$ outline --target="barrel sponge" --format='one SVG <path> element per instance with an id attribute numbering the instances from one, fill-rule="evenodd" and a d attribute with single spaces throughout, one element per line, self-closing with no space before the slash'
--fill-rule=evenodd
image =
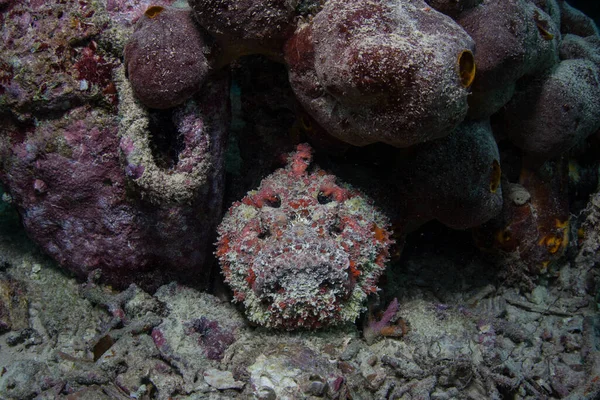
<path id="1" fill-rule="evenodd" d="M 599 35 L 598 27 L 596 25 L 593 19 L 577 9 L 571 6 L 565 0 L 559 0 L 559 4 L 561 12 L 561 32 L 565 34 L 573 34 L 584 37 L 595 35 Z"/>
<path id="2" fill-rule="evenodd" d="M 207 49 L 203 36 L 193 20 L 190 10 L 151 6 L 136 23 L 135 30 L 125 48 L 125 62 L 128 76 L 136 96 L 146 107 L 161 109 L 171 108 L 182 103 L 199 90 L 209 70 L 209 65 L 205 53 Z"/>
<path id="3" fill-rule="evenodd" d="M 469 110 L 468 111 L 468 118 L 473 119 L 483 119 L 488 118 L 500 110 L 501 110 L 504 105 L 508 103 L 514 94 L 516 85 L 517 84 L 512 83 L 499 88 L 486 91 L 473 91 L 468 99 Z"/>
<path id="4" fill-rule="evenodd" d="M 280 52 L 285 40 L 293 31 L 293 21 L 299 1 L 300 0 L 188 0 L 198 22 L 213 35 L 229 46 L 245 48 L 242 52 L 260 52 L 261 48 L 274 50 Z"/>
<path id="5" fill-rule="evenodd" d="M 533 3 L 539 8 L 552 18 L 553 22 L 554 22 L 555 26 L 560 27 L 561 25 L 561 7 L 559 2 L 564 0 L 533 0 Z"/>
<path id="6" fill-rule="evenodd" d="M 524 0 L 486 0 L 480 6 L 461 14 L 457 21 L 475 41 L 477 50 L 475 60 L 477 67 L 477 75 L 473 85 L 473 91 L 487 91 L 499 88 L 512 83 L 526 74 L 533 74 L 551 67 L 558 61 L 557 40 L 559 29 L 549 15 L 528 1 Z"/>
<path id="7" fill-rule="evenodd" d="M 600 68 L 600 36 L 595 35 L 584 37 L 572 34 L 564 35 L 559 48 L 559 52 L 561 60 L 572 59 L 586 59 L 591 61 Z"/>
<path id="8" fill-rule="evenodd" d="M 457 17 L 460 13 L 476 6 L 482 1 L 480 0 L 425 0 L 432 8 L 453 18 Z"/>
<path id="9" fill-rule="evenodd" d="M 524 90 L 516 93 L 504 109 L 500 119 L 503 121 L 500 127 L 508 138 L 518 147 L 543 159 L 549 159 L 562 153 L 600 128 L 600 72 L 597 66 L 590 61 L 581 59 L 561 61 L 549 75 L 529 83 Z"/>
<path id="10" fill-rule="evenodd" d="M 308 23 L 300 25 L 285 47 L 285 57 L 289 67 L 291 85 L 303 107 L 329 134 L 358 147 L 380 141 L 397 147 L 405 147 L 447 135 L 466 116 L 468 88 L 475 74 L 472 40 L 452 19 L 432 9 L 422 0 L 408 2 L 395 0 L 359 0 L 355 1 L 329 0 L 318 14 Z"/>
<path id="11" fill-rule="evenodd" d="M 454 229 L 464 229 L 480 225 L 498 214 L 502 207 L 501 171 L 499 152 L 488 120 L 463 122 L 449 136 L 433 141 L 417 145 L 409 149 L 407 153 L 398 158 L 394 179 L 389 186 L 396 187 L 396 194 L 399 208 L 405 210 L 406 216 L 401 219 L 425 222 L 433 218 Z"/>

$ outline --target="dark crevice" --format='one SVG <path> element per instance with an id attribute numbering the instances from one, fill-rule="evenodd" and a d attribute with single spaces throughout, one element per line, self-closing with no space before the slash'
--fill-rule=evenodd
<path id="1" fill-rule="evenodd" d="M 182 135 L 178 134 L 177 128 L 173 121 L 173 113 L 171 109 L 168 110 L 149 110 L 149 125 L 151 149 L 154 160 L 159 168 L 167 169 L 171 169 L 175 167 L 179 160 L 178 155 L 185 147 Z"/>

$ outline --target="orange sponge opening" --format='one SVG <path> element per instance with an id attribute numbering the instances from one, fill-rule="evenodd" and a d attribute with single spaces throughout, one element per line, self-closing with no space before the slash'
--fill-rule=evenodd
<path id="1" fill-rule="evenodd" d="M 154 5 L 156 6 L 151 6 L 145 11 L 144 15 L 151 19 L 153 19 L 157 16 L 163 11 L 164 11 L 164 7 L 158 6 Z"/>
<path id="2" fill-rule="evenodd" d="M 540 34 L 544 40 L 551 40 L 555 37 L 554 36 L 553 34 L 549 32 L 549 24 L 546 20 L 542 19 L 540 14 L 536 11 L 534 15 L 534 19 L 536 23 L 536 25 Z"/>
<path id="3" fill-rule="evenodd" d="M 471 86 L 475 77 L 476 69 L 475 61 L 473 53 L 469 50 L 463 50 L 460 54 L 458 58 L 458 65 L 460 80 L 463 87 L 467 88 Z"/>
<path id="4" fill-rule="evenodd" d="M 495 193 L 500 185 L 501 177 L 501 168 L 499 163 L 497 160 L 493 160 L 492 167 L 492 169 L 490 179 L 490 192 Z"/>

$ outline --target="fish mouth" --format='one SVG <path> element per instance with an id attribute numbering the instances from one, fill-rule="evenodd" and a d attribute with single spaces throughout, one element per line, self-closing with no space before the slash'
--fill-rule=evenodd
<path id="1" fill-rule="evenodd" d="M 338 303 L 348 298 L 354 288 L 354 284 L 350 270 L 350 261 L 345 251 L 335 241 L 325 241 L 310 243 L 298 241 L 286 246 L 276 246 L 272 249 L 266 248 L 261 249 L 252 266 L 252 270 L 255 276 L 252 286 L 252 290 L 261 303 L 268 307 L 275 305 L 290 309 L 320 311 L 333 302 Z"/>

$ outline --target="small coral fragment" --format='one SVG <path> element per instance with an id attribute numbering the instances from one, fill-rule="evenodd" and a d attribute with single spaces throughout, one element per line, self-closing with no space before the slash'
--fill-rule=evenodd
<path id="1" fill-rule="evenodd" d="M 392 301 L 377 321 L 372 314 L 368 314 L 368 321 L 363 331 L 363 335 L 367 344 L 372 344 L 380 337 L 400 337 L 405 336 L 408 332 L 408 327 L 405 321 L 401 319 L 392 323 L 399 309 L 399 304 L 396 297 Z"/>
<path id="2" fill-rule="evenodd" d="M 231 207 L 220 226 L 216 253 L 219 258 L 225 278 L 233 290 L 236 301 L 244 303 L 248 320 L 260 325 L 285 329 L 308 328 L 313 329 L 328 325 L 354 321 L 362 310 L 365 297 L 377 290 L 376 283 L 383 270 L 391 242 L 388 220 L 358 191 L 336 181 L 335 177 L 311 165 L 311 148 L 307 145 L 299 145 L 296 152 L 290 154 L 287 166 L 264 179 L 257 190 L 249 192 L 245 198 Z"/>

